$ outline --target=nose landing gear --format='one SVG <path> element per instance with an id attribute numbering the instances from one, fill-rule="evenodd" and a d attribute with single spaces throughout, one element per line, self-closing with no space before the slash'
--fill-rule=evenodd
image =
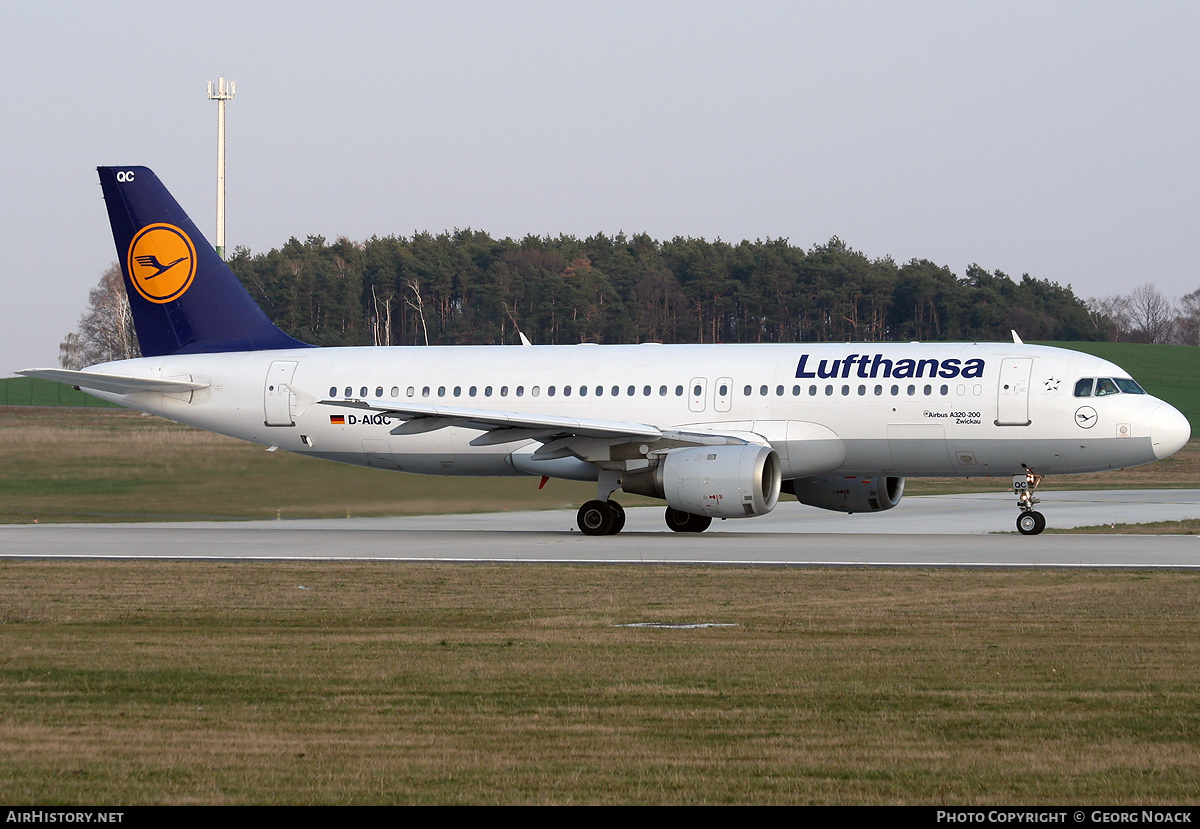
<path id="1" fill-rule="evenodd" d="M 1016 525 L 1019 532 L 1024 535 L 1038 535 L 1045 529 L 1046 521 L 1044 515 L 1034 509 L 1034 505 L 1041 501 L 1033 495 L 1044 476 L 1038 475 L 1026 466 L 1026 474 L 1013 476 L 1013 490 L 1017 497 L 1017 507 L 1021 512 L 1016 521 Z"/>

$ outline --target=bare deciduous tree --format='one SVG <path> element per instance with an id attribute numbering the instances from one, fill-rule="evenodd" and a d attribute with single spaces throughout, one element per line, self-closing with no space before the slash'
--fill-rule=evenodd
<path id="1" fill-rule="evenodd" d="M 78 331 L 68 335 L 60 345 L 60 363 L 64 368 L 75 369 L 103 362 L 141 357 L 135 333 L 132 316 L 119 264 L 113 263 L 102 276 L 98 285 L 90 292 L 88 308 L 80 318 Z"/>
<path id="2" fill-rule="evenodd" d="M 1177 319 L 1177 336 L 1181 344 L 1196 346 L 1200 346 L 1200 289 L 1196 290 L 1182 297 L 1179 302 L 1179 313 Z"/>
<path id="3" fill-rule="evenodd" d="M 406 304 L 418 313 L 423 332 L 425 345 L 429 346 L 429 338 L 425 318 L 422 298 L 419 285 L 415 280 L 408 280 L 407 285 L 413 292 L 416 300 L 405 299 Z"/>
<path id="4" fill-rule="evenodd" d="M 1128 299 L 1127 311 L 1137 340 L 1142 342 L 1158 344 L 1170 343 L 1174 341 L 1175 315 L 1170 302 L 1163 297 L 1150 282 L 1135 289 Z"/>

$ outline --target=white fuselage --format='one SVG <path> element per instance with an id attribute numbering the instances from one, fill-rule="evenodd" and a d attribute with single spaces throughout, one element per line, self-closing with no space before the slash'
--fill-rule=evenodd
<path id="1" fill-rule="evenodd" d="M 1011 476 L 1031 467 L 1041 474 L 1080 473 L 1145 464 L 1175 452 L 1188 438 L 1187 422 L 1175 409 L 1148 394 L 1128 393 L 1078 397 L 1075 384 L 1082 378 L 1128 378 L 1128 373 L 1112 363 L 1079 352 L 1019 344 L 862 344 L 362 347 L 161 356 L 101 365 L 91 371 L 209 384 L 207 388 L 176 394 L 91 392 L 127 406 L 259 444 L 337 461 L 430 474 L 489 475 L 534 474 L 596 480 L 599 468 L 576 457 L 532 460 L 536 439 L 472 446 L 483 431 L 454 425 L 405 434 L 405 418 L 384 412 L 408 404 L 577 418 L 730 435 L 770 445 L 779 453 L 784 480 L 835 473 L 916 476 Z M 357 401 L 369 408 L 342 407 L 338 401 Z"/>

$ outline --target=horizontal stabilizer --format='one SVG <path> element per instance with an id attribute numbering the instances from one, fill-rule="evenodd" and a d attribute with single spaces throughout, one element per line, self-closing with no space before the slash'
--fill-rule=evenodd
<path id="1" fill-rule="evenodd" d="M 185 381 L 157 379 L 58 369 L 30 369 L 16 372 L 21 375 L 67 384 L 81 388 L 120 394 L 129 394 L 143 392 L 180 393 L 207 388 L 210 384 Z"/>

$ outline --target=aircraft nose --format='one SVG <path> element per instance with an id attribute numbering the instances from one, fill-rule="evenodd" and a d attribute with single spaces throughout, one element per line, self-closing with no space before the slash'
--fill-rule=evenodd
<path id="1" fill-rule="evenodd" d="M 1163 403 L 1151 415 L 1150 429 L 1153 451 L 1158 459 L 1163 459 L 1172 455 L 1185 445 L 1191 434 L 1190 423 L 1180 412 L 1169 404 Z"/>

